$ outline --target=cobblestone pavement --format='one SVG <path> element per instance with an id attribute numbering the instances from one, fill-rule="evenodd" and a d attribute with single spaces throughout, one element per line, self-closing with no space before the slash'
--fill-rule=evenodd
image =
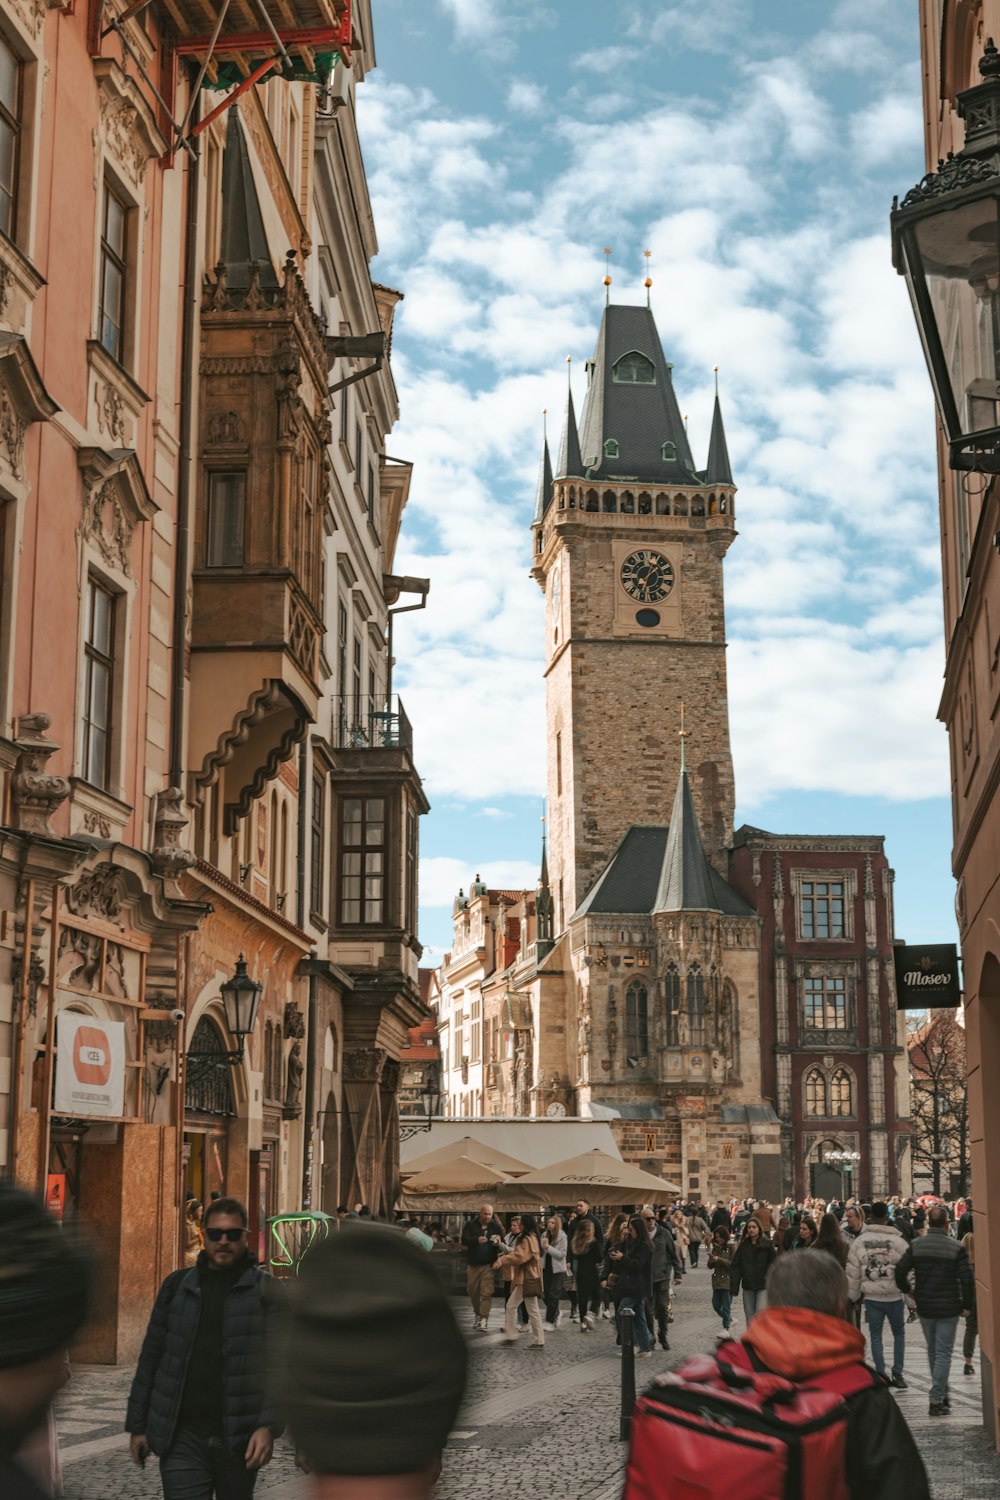
<path id="1" fill-rule="evenodd" d="M 618 1441 L 620 1367 L 611 1322 L 602 1321 L 586 1336 L 564 1314 L 560 1330 L 547 1336 L 544 1353 L 528 1353 L 526 1334 L 515 1347 L 500 1342 L 502 1304 L 497 1300 L 490 1333 L 469 1335 L 471 1358 L 467 1399 L 447 1449 L 437 1500 L 480 1500 L 485 1480 L 490 1490 L 505 1489 L 525 1472 L 543 1481 L 549 1475 L 564 1500 L 619 1500 L 626 1447 Z M 141 1471 L 129 1465 L 122 1420 L 131 1371 L 88 1366 L 77 1370 L 59 1405 L 58 1417 L 67 1500 L 150 1500 L 161 1495 L 155 1458 Z M 929 1376 L 920 1324 L 908 1324 L 905 1374 L 911 1389 L 896 1396 L 924 1454 L 935 1500 L 995 1500 L 1000 1493 L 1000 1460 L 982 1431 L 978 1351 L 975 1378 L 963 1377 L 960 1351 L 954 1355 L 951 1418 L 928 1419 Z M 709 1274 L 702 1267 L 686 1277 L 676 1299 L 676 1320 L 671 1327 L 671 1350 L 637 1362 L 638 1384 L 686 1355 L 712 1348 L 719 1323 L 711 1311 Z M 307 1500 L 307 1484 L 295 1470 L 290 1446 L 283 1440 L 256 1487 L 257 1500 Z M 461 1320 L 472 1323 L 468 1305 L 455 1302 Z M 742 1314 L 733 1326 L 740 1333 Z"/>

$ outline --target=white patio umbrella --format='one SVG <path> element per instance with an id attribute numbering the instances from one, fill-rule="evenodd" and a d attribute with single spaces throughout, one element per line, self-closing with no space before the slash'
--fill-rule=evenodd
<path id="1" fill-rule="evenodd" d="M 683 1190 L 679 1186 L 596 1149 L 528 1173 L 517 1181 L 517 1190 L 531 1195 L 537 1204 L 564 1203 L 572 1197 L 580 1197 L 592 1204 L 609 1206 L 627 1203 L 665 1203 Z"/>
<path id="2" fill-rule="evenodd" d="M 443 1163 L 463 1157 L 512 1175 L 522 1175 L 531 1169 L 528 1164 L 498 1149 L 471 1136 L 465 1136 L 412 1159 L 400 1166 L 400 1175 L 408 1180 L 419 1173 Z"/>
<path id="3" fill-rule="evenodd" d="M 475 1211 L 486 1201 L 498 1207 L 525 1207 L 533 1202 L 532 1196 L 519 1195 L 519 1182 L 501 1170 L 464 1156 L 460 1156 L 426 1169 L 407 1180 L 400 1195 L 399 1205 L 404 1211 L 421 1213 Z"/>

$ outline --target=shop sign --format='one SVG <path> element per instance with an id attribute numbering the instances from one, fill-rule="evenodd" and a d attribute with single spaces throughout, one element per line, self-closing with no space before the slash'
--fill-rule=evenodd
<path id="1" fill-rule="evenodd" d="M 46 1206 L 49 1213 L 58 1220 L 63 1220 L 64 1211 L 66 1184 L 66 1174 L 51 1174 L 47 1174 Z"/>
<path id="2" fill-rule="evenodd" d="M 957 1008 L 961 1003 L 961 983 L 956 944 L 931 944 L 927 945 L 901 945 L 895 949 L 895 965 L 897 996 L 897 1008 L 901 1010 L 939 1008 Z"/>
<path id="3" fill-rule="evenodd" d="M 117 1118 L 123 1115 L 125 1064 L 125 1027 L 123 1023 L 98 1019 L 75 1012 L 61 1011 L 57 1016 L 57 1040 L 58 1050 L 55 1085 L 54 1112 L 61 1115 L 90 1118 Z"/>

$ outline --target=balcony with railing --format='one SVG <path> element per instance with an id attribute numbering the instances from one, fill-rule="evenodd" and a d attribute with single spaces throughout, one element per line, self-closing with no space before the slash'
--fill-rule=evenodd
<path id="1" fill-rule="evenodd" d="M 412 728 L 401 701 L 395 694 L 390 698 L 361 694 L 333 696 L 332 704 L 334 749 L 350 751 L 385 750 L 402 750 L 412 756 Z"/>

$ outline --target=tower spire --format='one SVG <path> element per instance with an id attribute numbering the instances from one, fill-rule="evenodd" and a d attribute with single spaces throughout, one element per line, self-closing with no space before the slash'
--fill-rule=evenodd
<path id="1" fill-rule="evenodd" d="M 552 470 L 547 437 L 547 408 L 543 413 L 543 444 L 540 462 L 534 515 L 532 525 L 537 526 L 541 524 L 552 498 Z"/>
<path id="2" fill-rule="evenodd" d="M 549 882 L 546 841 L 546 819 L 544 813 L 541 818 L 542 830 L 542 845 L 539 883 L 536 896 L 536 961 L 540 962 L 551 950 L 554 944 L 553 921 L 553 902 Z"/>
<path id="3" fill-rule="evenodd" d="M 681 763 L 678 783 L 653 912 L 667 912 L 687 910 L 708 911 L 719 910 L 719 899 L 702 841 L 685 761 L 686 732 L 682 704 L 682 722 L 679 734 L 681 746 Z"/>
<path id="4" fill-rule="evenodd" d="M 705 482 L 709 484 L 726 485 L 730 486 L 734 484 L 723 423 L 719 393 L 718 367 L 715 366 L 715 401 L 707 464 L 705 472 Z"/>
<path id="5" fill-rule="evenodd" d="M 571 356 L 567 356 L 568 383 L 566 416 L 555 477 L 583 477 L 584 473 L 571 384 Z"/>

